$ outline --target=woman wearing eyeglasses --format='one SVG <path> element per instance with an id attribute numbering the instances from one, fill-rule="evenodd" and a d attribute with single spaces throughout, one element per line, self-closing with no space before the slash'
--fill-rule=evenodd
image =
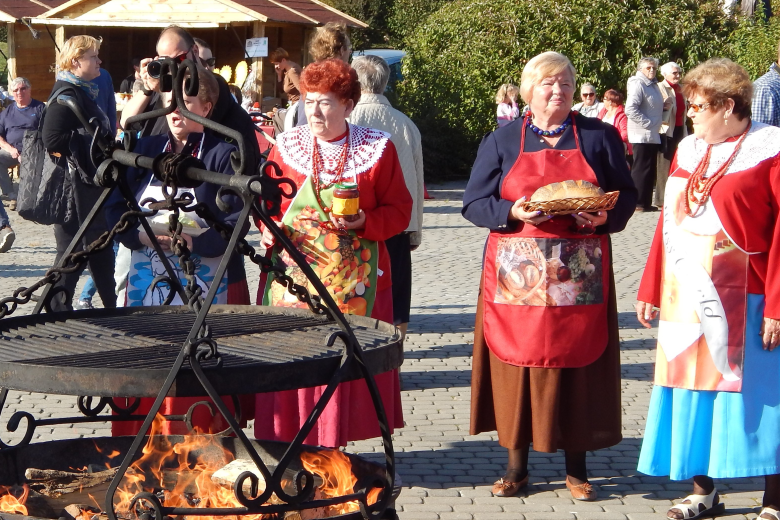
<path id="1" fill-rule="evenodd" d="M 597 100 L 595 87 L 590 83 L 584 83 L 581 87 L 580 94 L 582 102 L 577 104 L 572 107 L 572 110 L 577 112 L 586 117 L 597 117 L 600 112 L 604 107 L 603 103 Z"/>
<path id="2" fill-rule="evenodd" d="M 496 130 L 482 141 L 464 196 L 462 215 L 476 225 L 489 229 L 475 329 L 470 434 L 497 430 L 500 445 L 508 450 L 507 472 L 493 485 L 494 496 L 514 496 L 528 485 L 529 445 L 542 452 L 565 451 L 567 486 L 576 500 L 595 500 L 596 492 L 588 482 L 585 452 L 609 447 L 622 440 L 619 345 L 615 291 L 611 267 L 609 234 L 621 231 L 633 213 L 636 197 L 619 134 L 612 126 L 570 111 L 577 77 L 573 65 L 564 55 L 550 51 L 532 58 L 522 72 L 520 92 L 530 109 L 523 120 Z M 621 192 L 613 210 L 557 216 L 523 210 L 523 204 L 539 187 L 567 181 L 587 181 L 607 191 Z"/>
<path id="3" fill-rule="evenodd" d="M 638 470 L 653 476 L 669 475 L 672 480 L 694 479 L 692 494 L 668 510 L 668 519 L 692 519 L 719 511 L 724 507 L 712 479 L 766 476 L 761 520 L 780 520 L 780 352 L 775 350 L 780 341 L 780 277 L 774 276 L 780 261 L 780 204 L 780 128 L 750 121 L 752 86 L 746 70 L 727 59 L 712 59 L 696 67 L 684 78 L 682 90 L 689 102 L 688 112 L 695 132 L 680 142 L 665 189 L 665 202 L 638 294 L 637 318 L 646 328 L 660 314 L 655 378 Z"/>

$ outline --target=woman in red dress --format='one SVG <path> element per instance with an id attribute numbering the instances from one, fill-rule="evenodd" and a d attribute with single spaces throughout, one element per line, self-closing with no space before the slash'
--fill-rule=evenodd
<path id="1" fill-rule="evenodd" d="M 389 257 L 383 241 L 405 230 L 411 218 L 412 200 L 407 190 L 395 148 L 386 132 L 349 124 L 346 120 L 360 97 L 360 87 L 356 72 L 343 61 L 330 59 L 309 65 L 302 74 L 300 84 L 308 123 L 281 134 L 269 158 L 280 166 L 284 176 L 294 181 L 298 189 L 295 198 L 284 200 L 279 225 L 311 262 L 313 268 L 343 312 L 368 316 L 393 323 Z M 360 380 L 340 384 L 306 442 L 326 446 L 345 446 L 346 442 L 379 436 L 379 427 L 365 382 Z M 290 441 L 300 429 L 325 387 L 257 394 L 255 433 L 256 438 Z M 391 428 L 403 426 L 398 370 L 375 376 Z M 262 278 L 258 291 L 258 304 L 307 308 L 280 285 Z M 335 189 L 356 183 L 359 194 L 359 210 L 354 221 L 334 217 Z M 263 232 L 262 245 L 272 249 L 273 260 L 285 263 L 289 275 L 300 284 L 307 284 L 305 276 L 281 248 L 275 246 L 273 235 L 258 223 Z"/>

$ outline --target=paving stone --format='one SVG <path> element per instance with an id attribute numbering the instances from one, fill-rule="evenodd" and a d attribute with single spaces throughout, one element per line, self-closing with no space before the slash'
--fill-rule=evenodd
<path id="1" fill-rule="evenodd" d="M 503 473 L 507 459 L 506 450 L 498 445 L 496 432 L 468 435 L 470 414 L 470 375 L 475 307 L 486 230 L 476 228 L 459 216 L 464 181 L 427 186 L 436 199 L 425 201 L 423 243 L 413 254 L 413 278 L 412 315 L 404 347 L 405 361 L 401 370 L 402 404 L 406 425 L 394 433 L 394 448 L 404 488 L 398 502 L 400 520 L 576 519 L 567 511 L 579 511 L 576 518 L 661 520 L 669 506 L 689 492 L 690 482 L 670 482 L 667 478 L 642 475 L 636 469 L 652 386 L 657 331 L 640 328 L 633 314 L 633 303 L 659 213 L 635 214 L 623 233 L 612 236 L 621 343 L 623 441 L 615 447 L 588 453 L 592 481 L 599 491 L 599 501 L 584 505 L 572 502 L 563 484 L 565 476 L 562 452 L 550 454 L 530 451 L 531 487 L 517 497 L 506 499 L 493 498 L 489 488 Z M 52 228 L 26 222 L 13 212 L 9 214 L 17 237 L 13 248 L 0 256 L 0 297 L 11 294 L 15 288 L 32 284 L 52 265 L 55 253 Z M 11 391 L 0 415 L 0 440 L 13 444 L 22 438 L 24 425 L 16 432 L 7 432 L 4 424 L 16 411 L 28 411 L 37 417 L 77 417 L 75 397 Z M 763 478 L 717 480 L 728 509 L 726 518 L 752 519 L 763 494 Z M 76 427 L 58 426 L 36 428 L 34 442 L 78 436 L 109 436 L 110 424 L 92 423 Z M 346 450 L 382 462 L 382 445 L 378 439 L 350 443 Z M 247 264 L 250 293 L 254 298 L 259 276 L 256 265 Z M 254 228 L 247 237 L 251 245 L 258 246 L 259 233 Z M 25 304 L 16 314 L 28 314 L 33 307 Z M 414 511 L 405 509 L 420 506 L 433 509 Z M 83 275 L 78 290 L 87 278 Z"/>

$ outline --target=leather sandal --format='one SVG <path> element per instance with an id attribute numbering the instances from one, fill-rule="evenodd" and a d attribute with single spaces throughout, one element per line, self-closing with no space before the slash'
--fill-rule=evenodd
<path id="1" fill-rule="evenodd" d="M 673 520 L 691 520 L 706 515 L 710 515 L 717 514 L 725 510 L 725 504 L 721 503 L 716 488 L 709 495 L 689 495 L 679 503 L 672 506 L 667 513 L 667 518 Z M 673 510 L 679 511 L 683 516 L 680 518 L 673 516 L 675 513 Z"/>
<path id="2" fill-rule="evenodd" d="M 759 520 L 780 520 L 780 511 L 777 510 L 770 507 L 763 507 L 757 518 Z"/>
<path id="3" fill-rule="evenodd" d="M 566 486 L 569 490 L 573 499 L 580 501 L 594 501 L 597 497 L 597 493 L 589 482 L 586 482 L 582 484 L 574 484 L 570 481 L 568 475 L 566 478 Z"/>
<path id="4" fill-rule="evenodd" d="M 509 481 L 502 477 L 497 481 L 495 482 L 491 491 L 495 497 L 510 497 L 516 495 L 518 492 L 527 487 L 529 478 L 529 474 L 527 474 L 521 481 L 515 482 Z"/>

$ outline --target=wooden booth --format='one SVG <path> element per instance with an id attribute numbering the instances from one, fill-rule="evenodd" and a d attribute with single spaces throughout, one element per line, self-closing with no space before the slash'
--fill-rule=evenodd
<path id="1" fill-rule="evenodd" d="M 156 40 L 161 29 L 173 23 L 188 29 L 194 37 L 205 39 L 211 46 L 218 68 L 228 64 L 234 69 L 239 62 L 244 60 L 258 71 L 254 89 L 256 99 L 275 97 L 282 91 L 274 70 L 267 58 L 247 59 L 245 53 L 245 42 L 248 38 L 267 37 L 269 51 L 281 46 L 288 51 L 291 60 L 304 65 L 308 63 L 308 42 L 315 27 L 331 22 L 340 22 L 352 27 L 367 27 L 364 23 L 317 0 L 19 0 L 0 0 L 0 21 L 8 24 L 8 70 L 9 80 L 22 75 L 31 81 L 34 99 L 46 100 L 55 80 L 54 66 L 57 50 L 67 38 L 81 33 L 103 38 L 100 53 L 103 68 L 110 72 L 117 92 L 122 80 L 133 72 L 131 62 L 133 58 L 154 57 Z"/>

